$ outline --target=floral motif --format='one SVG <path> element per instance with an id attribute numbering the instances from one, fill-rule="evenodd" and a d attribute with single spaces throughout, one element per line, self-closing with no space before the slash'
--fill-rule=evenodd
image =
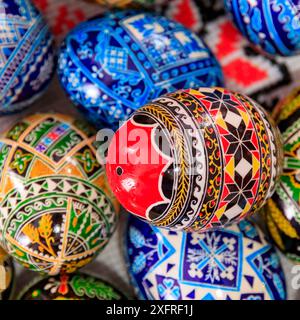
<path id="1" fill-rule="evenodd" d="M 106 186 L 103 167 L 96 162 L 96 155 L 95 130 L 90 126 L 69 116 L 57 114 L 37 114 L 25 118 L 10 129 L 3 137 L 0 143 L 0 163 L 2 163 L 1 185 L 5 188 L 0 190 L 2 195 L 0 215 L 1 245 L 20 263 L 31 270 L 51 275 L 73 272 L 89 263 L 106 245 L 114 230 L 117 219 L 118 204 Z"/>
<path id="2" fill-rule="evenodd" d="M 297 54 L 300 49 L 300 6 L 291 0 L 256 1 L 246 0 L 232 1 L 234 0 L 227 0 L 226 5 L 228 9 L 232 14 L 235 22 L 240 31 L 254 44 L 259 46 L 270 54 L 280 54 L 286 56 Z"/>
<path id="3" fill-rule="evenodd" d="M 188 272 L 184 275 L 184 279 L 189 280 L 197 279 L 197 282 L 202 281 L 206 283 L 215 284 L 219 285 L 224 279 L 228 279 L 228 285 L 234 286 L 234 282 L 238 284 L 238 278 L 237 269 L 239 261 L 238 252 L 238 240 L 235 236 L 229 237 L 225 236 L 221 233 L 215 232 L 212 233 L 208 232 L 204 234 L 205 235 L 193 233 L 187 236 L 187 243 L 191 243 L 187 247 L 185 267 L 184 265 L 182 269 Z"/>
<path id="4" fill-rule="evenodd" d="M 146 268 L 147 262 L 148 259 L 153 261 L 154 257 L 154 255 L 156 252 L 156 247 L 152 242 L 150 238 L 146 240 L 144 236 L 139 230 L 134 227 L 130 227 L 129 234 L 130 240 L 133 245 L 136 249 L 147 248 L 147 252 L 141 251 L 139 251 L 132 264 L 132 271 L 137 274 L 141 272 Z"/>
<path id="5" fill-rule="evenodd" d="M 21 134 L 25 131 L 28 126 L 26 123 L 22 122 L 18 123 L 7 133 L 7 138 L 11 139 L 15 141 L 19 141 L 18 140 Z"/>
<path id="6" fill-rule="evenodd" d="M 17 170 L 19 174 L 23 174 L 24 173 L 33 157 L 33 155 L 29 153 L 24 153 L 20 150 L 17 150 L 14 156 L 14 160 L 11 164 L 11 168 Z"/>
<path id="7" fill-rule="evenodd" d="M 64 274 L 51 277 L 44 278 L 34 283 L 21 293 L 19 299 L 24 300 L 126 300 L 126 297 L 108 283 L 100 279 L 92 277 L 82 273 L 77 273 L 68 275 Z"/>
<path id="8" fill-rule="evenodd" d="M 171 278 L 157 277 L 158 278 L 157 287 L 161 300 L 180 300 L 181 297 L 180 288 L 177 281 Z"/>
<path id="9" fill-rule="evenodd" d="M 171 231 L 154 227 L 139 219 L 131 216 L 129 220 L 126 251 L 128 260 L 129 272 L 134 286 L 139 297 L 143 299 L 170 300 L 214 300 L 218 299 L 225 300 L 282 300 L 286 298 L 285 280 L 276 251 L 267 243 L 264 234 L 251 222 L 247 220 L 222 230 L 210 231 L 203 233 L 188 233 Z"/>
<path id="10" fill-rule="evenodd" d="M 37 228 L 30 224 L 25 225 L 23 229 L 22 230 L 24 234 L 28 237 L 33 244 L 35 244 L 35 243 L 39 245 L 39 250 L 42 252 L 46 251 L 47 252 L 54 256 L 56 256 L 51 244 L 52 243 L 54 242 L 54 238 L 52 235 L 53 230 L 52 229 L 52 220 L 51 216 L 47 214 L 47 215 L 42 216 L 40 220 L 39 221 L 39 227 Z M 46 245 L 42 242 L 45 241 Z"/>
<path id="11" fill-rule="evenodd" d="M 69 276 L 67 275 L 61 275 L 60 277 L 60 281 L 57 279 L 53 277 L 50 277 L 47 284 L 44 286 L 44 290 L 52 292 L 51 293 L 51 294 L 55 294 L 56 292 L 60 294 L 64 295 L 68 294 L 69 290 L 68 279 L 69 281 Z"/>
<path id="12" fill-rule="evenodd" d="M 93 171 L 95 167 L 99 167 L 99 165 L 95 157 L 94 157 L 89 149 L 84 150 L 84 152 L 76 155 L 75 154 L 75 158 L 84 165 L 84 170 L 88 173 Z"/>
<path id="13" fill-rule="evenodd" d="M 183 26 L 159 16 L 131 11 L 110 13 L 100 18 L 91 20 L 80 25 L 69 34 L 61 47 L 58 72 L 62 85 L 72 100 L 88 117 L 96 126 L 107 125 L 114 128 L 119 127 L 119 121 L 126 120 L 134 110 L 148 101 L 166 92 L 183 88 L 218 85 L 222 84 L 222 75 L 219 67 L 211 53 L 202 40 Z M 94 30 L 98 30 L 96 34 Z"/>

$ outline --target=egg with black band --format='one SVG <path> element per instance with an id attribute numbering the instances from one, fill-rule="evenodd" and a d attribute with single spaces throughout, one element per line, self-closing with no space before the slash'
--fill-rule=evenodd
<path id="1" fill-rule="evenodd" d="M 109 146 L 106 161 L 106 170 L 109 184 L 117 198 L 126 210 L 158 227 L 162 227 L 177 231 L 181 230 L 202 232 L 216 228 L 221 228 L 240 221 L 259 211 L 273 192 L 281 171 L 282 161 L 282 145 L 278 130 L 264 109 L 247 96 L 221 88 L 199 88 L 198 90 L 188 89 L 161 96 L 136 111 L 119 129 L 113 137 Z"/>
<path id="2" fill-rule="evenodd" d="M 284 158 L 283 173 L 276 187 L 273 197 L 268 201 L 264 211 L 266 215 L 266 221 L 270 234 L 278 248 L 282 250 L 290 259 L 296 262 L 300 262 L 300 88 L 296 88 L 293 92 L 284 99 L 274 110 L 274 116 L 277 120 L 278 126 L 281 132 L 284 145 Z"/>

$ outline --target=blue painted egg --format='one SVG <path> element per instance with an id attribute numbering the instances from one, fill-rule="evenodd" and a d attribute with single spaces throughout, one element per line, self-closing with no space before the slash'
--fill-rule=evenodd
<path id="1" fill-rule="evenodd" d="M 119 122 L 127 119 L 132 112 L 149 101 L 165 93 L 187 88 L 209 87 L 222 84 L 223 80 L 222 73 L 219 65 L 209 49 L 199 37 L 181 25 L 166 18 L 148 13 L 133 11 L 122 11 L 113 13 L 82 23 L 69 34 L 62 45 L 59 57 L 59 67 L 58 71 L 62 86 L 73 101 L 96 126 L 106 125 L 115 129 L 119 126 Z"/>
<path id="2" fill-rule="evenodd" d="M 215 231 L 208 231 L 204 233 L 190 233 L 170 231 L 153 227 L 139 219 L 130 216 L 127 230 L 126 243 L 126 255 L 131 279 L 137 294 L 142 299 L 155 300 L 286 300 L 286 289 L 285 280 L 278 256 L 273 248 L 267 241 L 262 232 L 252 222 L 245 220 L 228 228 Z"/>
<path id="3" fill-rule="evenodd" d="M 249 40 L 251 42 L 270 54 L 288 56 L 300 53 L 300 0 L 224 0 L 228 11 L 232 14 L 234 22 L 238 28 Z"/>
<path id="4" fill-rule="evenodd" d="M 46 24 L 41 15 L 31 2 L 27 0 L 2 0 L 0 4 L 0 99 L 1 103 L 0 108 L 0 114 L 10 113 L 23 108 L 34 102 L 48 86 L 54 72 L 54 62 L 53 39 Z"/>

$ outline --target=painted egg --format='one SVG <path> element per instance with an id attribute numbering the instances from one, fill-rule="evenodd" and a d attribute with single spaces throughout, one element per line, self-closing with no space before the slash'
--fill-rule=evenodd
<path id="1" fill-rule="evenodd" d="M 226 229 L 196 233 L 175 232 L 152 226 L 139 219 L 131 217 L 128 224 L 126 248 L 129 272 L 136 292 L 140 299 L 153 300 L 286 300 L 286 291 L 285 280 L 278 256 L 272 246 L 268 243 L 260 230 L 252 223 L 245 220 Z"/>
<path id="2" fill-rule="evenodd" d="M 0 7 L 0 30 L 1 28 L 0 41 L 1 45 L 0 52 L 0 97 L 1 103 L 0 110 L 0 114 L 10 113 L 23 108 L 34 102 L 43 92 L 47 87 L 51 79 L 54 72 L 54 61 L 53 40 L 46 24 L 41 15 L 29 0 L 2 0 Z"/>
<path id="3" fill-rule="evenodd" d="M 118 205 L 107 186 L 104 170 L 96 160 L 96 149 L 97 145 L 93 129 L 86 124 L 69 116 L 58 114 L 37 114 L 20 120 L 5 133 L 0 139 L 0 242 L 6 251 L 24 266 L 32 270 L 51 275 L 61 272 L 70 273 L 90 262 L 105 246 L 110 238 L 115 228 L 117 220 Z"/>
<path id="4" fill-rule="evenodd" d="M 118 290 L 105 281 L 82 273 L 74 273 L 76 274 L 50 276 L 45 278 L 35 280 L 29 287 L 25 288 L 19 297 L 19 300 L 127 300 L 127 298 Z"/>
<path id="5" fill-rule="evenodd" d="M 199 90 L 187 89 L 163 96 L 155 100 L 136 111 L 131 117 L 115 134 L 108 149 L 106 168 L 109 182 L 120 203 L 131 213 L 149 221 L 156 226 L 176 230 L 201 231 L 224 226 L 241 220 L 259 210 L 274 191 L 274 185 L 281 170 L 281 143 L 277 129 L 262 108 L 248 97 L 220 88 L 200 88 Z"/>
<path id="6" fill-rule="evenodd" d="M 66 37 L 60 51 L 58 73 L 63 87 L 74 103 L 84 112 L 88 119 L 98 126 L 103 125 L 114 128 L 118 127 L 120 121 L 127 119 L 132 112 L 152 99 L 157 97 L 164 93 L 191 87 L 220 85 L 222 81 L 222 73 L 219 65 L 208 48 L 199 37 L 181 25 L 166 18 L 147 13 L 140 13 L 133 11 L 109 13 L 105 16 L 81 24 Z"/>
<path id="7" fill-rule="evenodd" d="M 300 88 L 298 88 L 274 110 L 276 116 L 279 128 L 282 134 L 284 145 L 284 160 L 283 173 L 276 187 L 273 197 L 269 200 L 265 208 L 267 224 L 269 228 L 270 234 L 277 246 L 290 258 L 300 263 Z"/>
<path id="8" fill-rule="evenodd" d="M 13 262 L 12 260 L 2 248 L 0 246 L 0 300 L 9 300 L 12 294 L 14 282 L 14 274 L 15 274 Z"/>
<path id="9" fill-rule="evenodd" d="M 298 54 L 300 51 L 300 0 L 259 0 L 255 1 L 249 0 L 225 0 L 227 10 L 230 12 L 237 27 L 250 42 L 259 47 L 270 54 L 277 54 L 287 56 Z"/>

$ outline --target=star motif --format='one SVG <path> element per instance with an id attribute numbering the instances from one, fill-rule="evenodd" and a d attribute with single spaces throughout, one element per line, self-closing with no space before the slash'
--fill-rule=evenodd
<path id="1" fill-rule="evenodd" d="M 254 145 L 252 140 L 253 130 L 249 129 L 247 129 L 245 123 L 242 121 L 238 128 L 236 128 L 228 123 L 227 122 L 228 131 L 229 133 L 224 135 L 224 137 L 230 144 L 227 150 L 226 154 L 232 154 L 237 156 L 241 158 L 242 154 L 247 154 L 251 155 L 251 151 L 252 152 L 256 150 L 256 148 Z"/>
<path id="2" fill-rule="evenodd" d="M 238 106 L 238 103 L 232 100 L 232 96 L 229 94 L 223 92 L 222 90 L 217 89 L 212 92 L 206 92 L 206 94 L 205 98 L 202 98 L 202 99 L 210 102 L 211 104 L 210 110 L 221 109 L 224 105 L 227 109 L 228 106 L 234 107 Z"/>
<path id="3" fill-rule="evenodd" d="M 7 138 L 9 138 L 15 141 L 17 141 L 20 136 L 27 127 L 27 125 L 23 123 L 21 123 L 17 125 L 7 134 Z"/>
<path id="4" fill-rule="evenodd" d="M 11 164 L 10 167 L 17 170 L 19 174 L 23 174 L 27 167 L 29 162 L 32 160 L 33 156 L 33 155 L 28 153 L 24 153 L 20 150 L 17 150 L 14 156 L 14 160 Z"/>
<path id="5" fill-rule="evenodd" d="M 227 205 L 227 210 L 232 207 L 236 204 L 238 204 L 241 209 L 244 209 L 249 200 L 250 199 L 254 197 L 253 192 L 253 187 L 255 183 L 255 181 L 251 180 L 246 182 L 242 181 L 240 186 L 238 183 L 233 184 L 228 184 L 227 187 L 229 191 L 230 191 L 228 195 L 224 200 L 225 201 L 230 202 L 228 206 Z"/>
<path id="6" fill-rule="evenodd" d="M 98 163 L 89 149 L 86 149 L 83 153 L 77 154 L 75 157 L 77 160 L 83 164 L 85 172 L 89 173 L 93 171 L 95 167 L 99 167 L 99 165 Z"/>

